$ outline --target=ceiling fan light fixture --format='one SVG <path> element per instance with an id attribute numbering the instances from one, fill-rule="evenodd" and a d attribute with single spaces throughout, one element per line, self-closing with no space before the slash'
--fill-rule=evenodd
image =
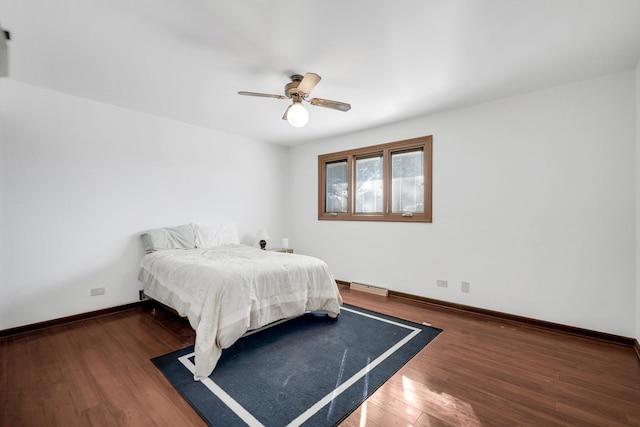
<path id="1" fill-rule="evenodd" d="M 309 114 L 305 107 L 299 101 L 294 101 L 292 105 L 288 109 L 286 113 L 287 120 L 291 126 L 298 128 L 305 126 L 308 122 Z"/>

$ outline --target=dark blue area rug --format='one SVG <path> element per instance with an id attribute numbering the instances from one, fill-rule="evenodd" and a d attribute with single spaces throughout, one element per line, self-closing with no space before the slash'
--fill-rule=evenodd
<path id="1" fill-rule="evenodd" d="M 344 304 L 338 319 L 332 319 L 323 313 L 310 313 L 242 338 L 223 353 L 211 377 L 198 382 L 194 381 L 192 371 L 194 360 L 192 346 L 151 360 L 208 424 L 218 426 L 262 425 L 267 426 L 333 426 L 341 421 L 441 332 L 441 330 L 358 308 Z"/>

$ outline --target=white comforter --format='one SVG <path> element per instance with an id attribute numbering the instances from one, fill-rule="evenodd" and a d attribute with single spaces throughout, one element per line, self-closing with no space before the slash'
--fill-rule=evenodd
<path id="1" fill-rule="evenodd" d="M 146 295 L 174 309 L 182 316 L 186 316 L 196 332 L 195 349 L 195 369 L 194 379 L 199 380 L 208 377 L 213 370 L 224 348 L 228 348 L 246 332 L 279 320 L 303 314 L 308 311 L 325 311 L 332 316 L 338 316 L 342 301 L 334 279 L 326 263 L 316 258 L 307 256 L 266 251 L 243 245 L 230 245 L 210 249 L 174 250 L 163 250 L 146 255 L 142 260 L 138 278 L 144 285 L 144 291 Z"/>

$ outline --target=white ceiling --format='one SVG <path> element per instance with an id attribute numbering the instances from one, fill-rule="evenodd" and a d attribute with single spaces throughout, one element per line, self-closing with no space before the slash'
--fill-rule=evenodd
<path id="1" fill-rule="evenodd" d="M 251 138 L 288 145 L 367 128 L 635 67 L 640 59 L 640 0 L 334 0 L 315 1 L 273 0 L 247 1 L 215 0 L 0 0 L 0 24 L 11 32 L 10 53 L 10 79 L 90 99 Z M 307 126 L 296 130 L 281 118 L 290 100 L 238 96 L 240 90 L 280 94 L 292 73 L 316 72 L 323 77 L 311 96 L 352 103 L 352 110 L 346 113 L 308 105 L 310 119 Z"/>

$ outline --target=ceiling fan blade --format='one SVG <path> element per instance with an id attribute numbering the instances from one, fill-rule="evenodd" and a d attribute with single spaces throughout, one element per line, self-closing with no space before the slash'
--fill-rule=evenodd
<path id="1" fill-rule="evenodd" d="M 258 93 L 254 92 L 238 91 L 240 92 L 236 92 L 240 95 L 251 96 L 262 97 L 271 98 L 282 99 L 286 99 L 286 96 L 280 95 L 270 94 Z"/>
<path id="2" fill-rule="evenodd" d="M 314 73 L 307 73 L 303 79 L 300 83 L 297 88 L 298 92 L 308 95 L 311 91 L 318 83 L 321 79 L 321 77 Z"/>
<path id="3" fill-rule="evenodd" d="M 312 105 L 338 110 L 345 112 L 351 110 L 351 105 L 347 103 L 329 100 L 318 98 L 314 98 L 309 101 Z"/>
<path id="4" fill-rule="evenodd" d="M 288 120 L 288 114 L 289 110 L 293 104 L 289 105 L 285 111 L 285 112 L 282 118 L 284 120 Z"/>

